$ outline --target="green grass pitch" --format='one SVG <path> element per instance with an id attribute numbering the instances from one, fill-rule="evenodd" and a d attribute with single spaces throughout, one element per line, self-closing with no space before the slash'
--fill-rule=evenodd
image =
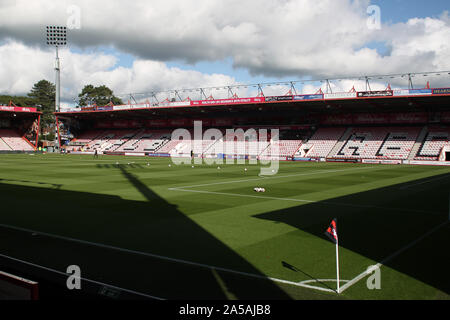
<path id="1" fill-rule="evenodd" d="M 72 155 L 24 155 L 0 155 L 0 254 L 64 273 L 68 265 L 79 265 L 84 278 L 156 297 L 173 299 L 449 299 L 450 289 L 450 233 L 449 214 L 450 168 L 434 166 L 374 165 L 338 163 L 282 162 L 277 175 L 260 177 L 258 165 L 194 164 L 173 165 L 169 158 L 102 156 L 94 160 L 92 156 Z M 372 265 L 380 264 L 381 288 L 369 290 L 366 284 L 370 275 L 351 282 L 340 295 L 336 293 L 335 246 L 323 233 L 335 216 L 338 222 L 341 286 L 354 279 Z M 253 187 L 265 187 L 266 193 L 255 193 Z"/>

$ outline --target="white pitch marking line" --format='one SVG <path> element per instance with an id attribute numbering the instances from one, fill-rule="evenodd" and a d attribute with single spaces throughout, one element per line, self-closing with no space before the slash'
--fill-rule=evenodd
<path id="1" fill-rule="evenodd" d="M 81 277 L 79 278 L 82 280 L 88 282 L 105 286 L 122 291 L 130 293 L 149 298 L 153 299 L 162 300 L 166 300 L 164 299 L 159 297 L 153 296 L 132 290 L 127 289 L 112 285 L 89 279 Z M 1 257 L 14 261 L 15 261 L 35 267 L 55 273 L 62 275 L 67 277 L 68 274 L 61 271 L 30 262 L 15 258 L 2 254 L 0 254 L 0 258 Z"/>
<path id="2" fill-rule="evenodd" d="M 186 192 L 197 193 L 212 194 L 230 196 L 241 197 L 258 198 L 271 200 L 290 201 L 297 202 L 316 203 L 324 205 L 333 205 L 350 207 L 359 208 L 369 208 L 385 210 L 395 210 L 400 211 L 421 213 L 436 214 L 436 212 L 425 211 L 421 210 L 408 209 L 383 207 L 371 205 L 361 205 L 345 203 L 330 202 L 325 200 L 310 200 L 291 198 L 285 198 L 265 196 L 251 195 L 230 193 L 209 191 L 197 190 L 186 190 L 179 188 L 169 188 L 169 190 L 174 191 Z"/>
<path id="3" fill-rule="evenodd" d="M 307 285 L 310 283 L 314 283 L 333 282 L 337 282 L 337 280 L 335 279 L 313 279 L 309 280 L 304 280 L 299 283 L 306 287 L 319 290 L 324 288 L 316 286 L 311 285 Z M 326 291 L 337 293 L 336 290 L 330 289 L 329 289 Z M 345 283 L 349 281 L 350 280 L 346 280 L 340 279 L 340 282 L 344 282 Z"/>
<path id="4" fill-rule="evenodd" d="M 265 179 L 272 179 L 285 178 L 299 176 L 307 176 L 311 175 L 331 173 L 336 172 L 351 171 L 369 169 L 376 168 L 380 168 L 375 166 L 370 166 L 372 167 L 354 168 L 335 170 L 325 170 L 314 172 L 297 174 L 278 176 L 269 176 L 262 178 L 245 179 L 241 180 L 227 181 L 217 182 L 213 183 L 203 184 L 187 186 L 183 186 L 179 187 L 169 188 L 169 190 L 190 188 L 206 186 L 226 184 L 253 181 Z"/>
<path id="5" fill-rule="evenodd" d="M 270 280 L 274 282 L 286 284 L 294 286 L 310 288 L 322 291 L 333 292 L 335 291 L 329 289 L 305 285 L 299 282 L 295 282 L 251 273 L 239 271 L 231 269 L 204 264 L 165 256 L 133 250 L 112 246 L 78 239 L 56 235 L 52 234 L 19 227 L 2 224 L 0 224 L 0 227 L 11 229 L 34 234 L 67 241 L 113 250 L 159 259 L 203 268 L 212 270 L 216 270 L 228 273 L 236 274 L 244 276 L 266 280 Z"/>
<path id="6" fill-rule="evenodd" d="M 437 226 L 409 244 L 402 248 L 398 250 L 371 268 L 369 273 L 367 270 L 363 272 L 357 276 L 353 279 L 349 281 L 343 286 L 341 288 L 341 293 L 368 275 L 376 269 L 380 268 L 382 266 L 387 262 L 405 251 L 424 239 L 425 238 L 444 226 L 448 223 L 450 222 L 450 221 L 445 221 L 445 222 Z"/>

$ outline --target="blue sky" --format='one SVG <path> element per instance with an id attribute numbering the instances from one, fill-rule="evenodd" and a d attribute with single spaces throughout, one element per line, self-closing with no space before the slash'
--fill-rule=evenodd
<path id="1" fill-rule="evenodd" d="M 450 11 L 450 5 L 448 0 L 382 0 L 371 0 L 372 4 L 380 6 L 382 22 L 387 23 L 391 23 L 406 22 L 408 19 L 416 17 L 420 18 L 433 17 L 438 17 L 445 11 Z"/>
<path id="2" fill-rule="evenodd" d="M 393 24 L 406 22 L 412 18 L 422 18 L 431 17 L 438 18 L 446 11 L 450 11 L 450 0 L 372 0 L 371 4 L 380 6 L 381 12 L 381 17 L 382 23 Z M 193 65 L 188 65 L 181 62 L 167 62 L 168 66 L 184 69 L 194 69 L 206 73 L 221 73 L 231 75 L 236 78 L 237 81 L 245 83 L 255 83 L 266 82 L 287 81 L 297 79 L 292 76 L 280 77 L 252 76 L 246 69 L 240 68 L 233 68 L 233 60 L 230 58 L 221 61 L 209 62 L 200 62 Z M 385 55 L 389 50 L 383 42 L 368 42 L 365 47 L 376 49 L 381 55 Z M 118 56 L 121 57 L 121 64 L 128 65 L 132 64 L 133 56 L 129 55 Z"/>
<path id="3" fill-rule="evenodd" d="M 67 10 L 69 3 L 79 7 L 81 27 L 69 31 L 69 46 L 61 51 L 63 98 L 69 101 L 76 97 L 85 84 L 106 85 L 116 93 L 149 92 L 182 88 L 225 86 L 238 82 L 247 84 L 308 79 L 338 78 L 367 75 L 450 70 L 450 19 L 442 14 L 450 8 L 449 0 L 353 0 L 228 0 L 114 0 L 114 6 L 110 0 L 69 0 L 65 1 L 35 0 L 32 7 L 29 0 L 15 0 L 14 2 L 0 1 L 0 93 L 24 94 L 40 79 L 54 80 L 53 66 L 54 52 L 42 43 L 44 25 L 63 25 L 73 18 Z M 370 27 L 367 23 L 369 15 L 366 11 L 368 3 L 380 6 L 382 29 Z M 339 90 L 349 90 L 353 84 L 352 80 Z M 420 18 L 413 24 L 403 24 L 412 18 Z M 318 86 L 311 86 L 307 90 L 315 92 Z"/>
<path id="4" fill-rule="evenodd" d="M 381 10 L 381 19 L 383 24 L 393 24 L 406 22 L 412 18 L 425 18 L 427 17 L 438 18 L 446 11 L 450 10 L 449 0 L 371 0 L 369 4 L 378 5 Z M 247 68 L 233 68 L 233 58 L 229 57 L 222 60 L 216 61 L 201 61 L 196 63 L 190 64 L 175 60 L 164 61 L 168 67 L 179 68 L 183 70 L 193 70 L 207 74 L 224 74 L 235 78 L 237 82 L 246 83 L 258 83 L 296 80 L 300 78 L 291 75 L 282 77 L 274 77 L 258 75 L 251 75 Z M 82 53 L 86 54 L 93 53 L 114 55 L 118 60 L 118 66 L 127 68 L 131 68 L 136 58 L 133 54 L 123 52 L 111 46 L 100 46 L 95 48 L 81 49 L 74 46 L 70 50 L 76 53 Z M 383 56 L 389 53 L 389 49 L 384 42 L 374 42 L 365 43 L 363 47 L 375 49 Z"/>

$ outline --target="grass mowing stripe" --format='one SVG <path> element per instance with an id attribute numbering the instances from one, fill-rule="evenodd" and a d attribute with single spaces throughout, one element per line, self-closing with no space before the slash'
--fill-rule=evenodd
<path id="1" fill-rule="evenodd" d="M 346 222 L 341 229 L 347 237 L 342 277 L 349 280 L 362 271 L 366 265 L 374 265 L 441 222 L 442 217 L 429 214 L 427 210 L 447 212 L 449 179 L 439 179 L 450 170 L 441 167 L 282 162 L 277 176 L 258 177 L 259 170 L 255 167 L 239 165 L 221 166 L 222 171 L 213 166 L 199 165 L 168 166 L 170 159 L 150 159 L 150 167 L 135 158 L 107 157 L 97 161 L 88 156 L 54 156 L 49 154 L 42 157 L 0 157 L 0 177 L 18 181 L 1 182 L 3 207 L 0 223 L 109 245 L 169 257 L 261 275 L 265 281 L 215 271 L 224 279 L 225 291 L 240 283 L 265 284 L 269 276 L 311 286 L 323 286 L 306 279 L 309 275 L 283 268 L 280 261 L 286 261 L 316 278 L 333 278 L 333 267 L 323 255 L 329 248 L 321 237 L 322 226 L 328 223 L 328 215 L 336 213 Z M 444 257 L 441 270 L 431 266 L 420 267 L 404 257 L 430 253 L 432 259 L 439 257 L 439 248 L 433 249 L 432 235 L 394 260 L 384 267 L 386 283 L 382 292 L 366 292 L 362 280 L 342 295 L 360 299 L 394 297 L 420 299 L 432 298 L 437 294 L 448 297 L 446 285 L 439 282 L 446 274 Z M 173 297 L 171 291 L 178 292 L 172 271 L 190 270 L 197 275 L 189 284 L 207 279 L 212 272 L 166 260 L 159 260 L 117 252 L 110 258 L 142 261 L 167 267 L 159 270 L 161 291 L 153 291 L 151 281 L 141 285 L 139 280 L 110 274 L 108 280 L 101 278 L 101 268 L 87 277 L 143 292 L 153 293 L 162 297 Z M 18 247 L 19 251 L 7 251 L 2 253 L 63 271 L 63 265 L 58 263 L 68 257 L 53 257 L 41 262 L 28 247 L 21 244 L 21 231 L 15 244 L 4 243 L 3 249 Z M 298 299 L 322 295 L 337 299 L 337 295 L 279 283 L 283 291 Z M 198 283 L 174 297 L 189 297 L 190 293 L 203 295 L 205 288 L 216 290 L 214 283 L 203 287 Z M 43 236 L 43 243 L 55 243 L 55 251 L 60 247 L 84 248 L 81 244 L 65 242 Z M 33 182 L 65 184 L 58 192 L 43 183 L 38 189 Z M 385 237 L 374 242 L 375 237 L 365 237 L 367 224 L 372 226 L 371 236 L 382 233 Z M 263 184 L 269 192 L 254 194 L 252 184 Z M 237 288 L 235 297 L 250 297 L 245 288 Z M 40 205 L 41 199 L 54 198 L 55 206 Z M 402 232 L 394 232 L 404 219 L 409 222 Z M 83 250 L 103 252 L 108 250 L 87 247 Z M 121 172 L 113 166 L 117 160 L 120 164 Z M 398 187 L 421 183 L 402 190 Z M 190 185 L 209 185 L 195 188 Z M 352 204 L 353 208 L 338 205 Z M 222 250 L 225 255 L 214 254 Z M 430 260 L 420 258 L 424 264 Z M 135 165 L 126 165 L 135 160 Z"/>
<path id="2" fill-rule="evenodd" d="M 213 194 L 229 196 L 243 197 L 258 198 L 272 200 L 289 201 L 311 203 L 318 203 L 326 205 L 332 205 L 352 207 L 359 208 L 372 208 L 386 210 L 395 210 L 400 211 L 421 213 L 434 214 L 442 214 L 438 212 L 434 212 L 419 210 L 409 209 L 393 208 L 381 207 L 373 205 L 361 205 L 344 203 L 323 201 L 324 200 L 308 200 L 292 198 L 282 198 L 266 196 L 246 195 L 242 194 L 238 194 L 219 192 L 208 191 L 196 190 L 187 190 L 176 188 L 170 188 L 169 190 L 185 192 Z"/>
<path id="3" fill-rule="evenodd" d="M 379 263 L 377 263 L 374 267 L 369 270 L 367 270 L 360 274 L 340 288 L 341 293 L 368 275 L 376 269 L 381 267 L 382 266 L 386 263 L 402 253 L 427 237 L 441 228 L 446 225 L 450 222 L 449 220 L 448 220 L 443 223 L 437 226 L 420 237 L 404 247 L 398 250 L 389 256 L 384 259 Z"/>
<path id="4" fill-rule="evenodd" d="M 205 184 L 186 186 L 169 188 L 169 190 L 173 190 L 183 188 L 181 189 L 206 186 L 217 185 L 235 183 L 245 182 L 258 180 L 259 181 L 265 179 L 274 179 L 291 177 L 300 176 L 306 176 L 318 174 L 324 174 L 328 173 L 345 171 L 367 169 L 374 168 L 376 167 L 370 166 L 372 167 L 357 168 L 353 168 L 337 170 L 327 170 L 318 172 L 306 173 L 288 175 L 280 176 L 259 176 L 262 178 L 257 178 L 240 180 L 228 181 L 211 183 Z"/>
<path id="5" fill-rule="evenodd" d="M 216 270 L 228 273 L 236 274 L 248 277 L 261 279 L 300 287 L 311 288 L 321 291 L 330 292 L 334 292 L 333 290 L 319 287 L 313 287 L 297 282 L 290 281 L 251 273 L 220 267 L 205 264 L 196 262 L 173 258 L 150 253 L 133 250 L 87 241 L 43 232 L 2 224 L 0 224 L 0 227 L 48 237 L 71 242 L 118 251 L 133 254 L 179 263 L 198 267 L 211 270 Z"/>
<path id="6" fill-rule="evenodd" d="M 400 189 L 405 189 L 419 185 L 420 185 L 436 181 L 444 179 L 450 178 L 450 176 L 449 175 L 445 175 L 447 176 L 439 177 L 425 181 L 421 181 L 421 182 L 408 185 L 400 187 Z"/>

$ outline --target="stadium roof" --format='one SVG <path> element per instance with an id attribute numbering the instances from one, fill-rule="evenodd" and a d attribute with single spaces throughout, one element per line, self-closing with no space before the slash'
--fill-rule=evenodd
<path id="1" fill-rule="evenodd" d="M 127 118 L 131 119 L 169 117 L 181 116 L 186 117 L 202 117 L 206 115 L 231 116 L 238 114 L 249 113 L 254 114 L 262 111 L 282 115 L 318 112 L 341 111 L 354 112 L 425 111 L 436 111 L 450 109 L 450 87 L 442 89 L 428 89 L 385 91 L 370 91 L 346 93 L 280 96 L 230 99 L 207 100 L 167 103 L 162 105 L 138 104 L 132 104 L 120 106 L 93 107 L 87 110 L 72 110 L 64 112 L 54 113 L 58 116 L 73 117 L 80 119 L 111 118 Z"/>

